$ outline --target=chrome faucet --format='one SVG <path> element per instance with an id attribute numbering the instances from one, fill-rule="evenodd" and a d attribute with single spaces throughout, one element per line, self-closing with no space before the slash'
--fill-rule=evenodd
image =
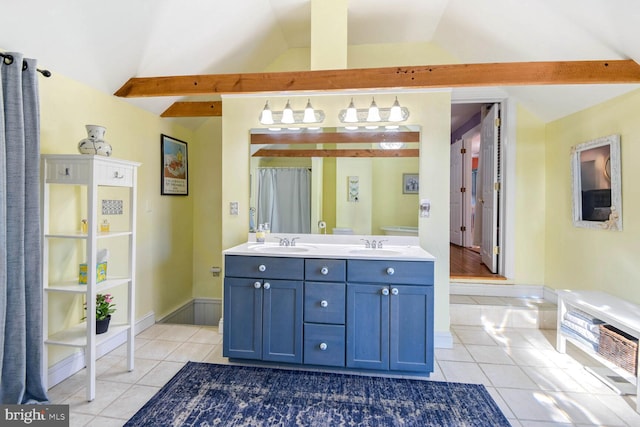
<path id="1" fill-rule="evenodd" d="M 301 238 L 299 237 L 295 237 L 291 238 L 290 246 L 296 246 L 295 241 L 295 240 Z"/>
<path id="2" fill-rule="evenodd" d="M 382 248 L 383 246 L 383 242 L 389 241 L 385 239 L 386 240 L 379 240 L 377 243 L 377 248 Z"/>
<path id="3" fill-rule="evenodd" d="M 288 238 L 283 238 L 277 237 L 279 240 L 279 246 L 290 246 L 290 242 Z M 296 243 L 292 244 L 295 245 L 295 244 Z"/>
<path id="4" fill-rule="evenodd" d="M 367 239 L 359 239 L 364 242 L 365 242 L 365 248 L 371 248 L 371 242 Z"/>

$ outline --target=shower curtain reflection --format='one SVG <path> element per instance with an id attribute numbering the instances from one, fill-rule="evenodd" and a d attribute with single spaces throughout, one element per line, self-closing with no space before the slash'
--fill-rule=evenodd
<path id="1" fill-rule="evenodd" d="M 307 168 L 258 168 L 257 205 L 257 224 L 269 223 L 272 233 L 311 233 L 311 171 Z"/>

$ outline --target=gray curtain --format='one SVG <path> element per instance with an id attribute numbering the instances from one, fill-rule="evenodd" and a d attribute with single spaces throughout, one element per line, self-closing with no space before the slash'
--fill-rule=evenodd
<path id="1" fill-rule="evenodd" d="M 273 233 L 310 233 L 311 215 L 311 199 L 310 195 L 311 189 L 311 171 L 306 168 L 259 168 L 258 173 L 257 206 L 257 218 L 258 224 L 269 223 Z"/>
<path id="2" fill-rule="evenodd" d="M 35 60 L 25 59 L 18 53 L 10 53 L 14 60 L 4 59 L 0 65 L 1 89 L 0 128 L 0 364 L 1 368 L 0 387 L 0 401 L 4 404 L 38 403 L 48 401 L 42 379 L 42 308 L 41 261 L 39 163 L 40 154 L 38 85 Z"/>

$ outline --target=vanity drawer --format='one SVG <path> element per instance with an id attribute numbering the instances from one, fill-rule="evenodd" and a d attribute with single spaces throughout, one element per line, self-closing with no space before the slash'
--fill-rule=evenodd
<path id="1" fill-rule="evenodd" d="M 345 366 L 345 327 L 340 325 L 330 325 L 304 324 L 304 364 L 308 364 L 328 366 Z"/>
<path id="2" fill-rule="evenodd" d="M 345 310 L 346 288 L 344 283 L 305 282 L 304 307 L 304 321 L 318 323 L 345 324 Z"/>
<path id="3" fill-rule="evenodd" d="M 281 279 L 302 280 L 304 276 L 304 259 L 300 258 L 272 257 L 230 255 L 225 255 L 225 276 L 232 277 L 264 278 Z"/>
<path id="4" fill-rule="evenodd" d="M 399 284 L 434 285 L 434 263 L 431 261 L 407 261 L 385 260 L 348 260 L 347 265 L 347 282 Z"/>
<path id="5" fill-rule="evenodd" d="M 47 159 L 46 176 L 46 182 L 49 183 L 74 184 L 84 184 L 88 181 L 90 176 L 89 163 L 69 160 L 55 159 Z"/>
<path id="6" fill-rule="evenodd" d="M 112 186 L 119 186 L 130 187 L 133 183 L 133 178 L 134 168 L 128 165 L 110 164 L 102 164 L 98 166 L 97 173 L 97 180 L 99 185 Z"/>
<path id="7" fill-rule="evenodd" d="M 346 281 L 346 261 L 337 259 L 305 259 L 305 280 L 341 282 Z"/>

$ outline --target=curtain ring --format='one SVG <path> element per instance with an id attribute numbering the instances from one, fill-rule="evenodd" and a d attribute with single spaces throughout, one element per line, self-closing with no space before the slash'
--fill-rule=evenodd
<path id="1" fill-rule="evenodd" d="M 12 55 L 10 55 L 0 54 L 4 59 L 3 58 L 3 62 L 7 65 L 11 65 L 13 63 L 14 59 Z"/>
<path id="2" fill-rule="evenodd" d="M 22 71 L 26 71 L 28 69 L 28 65 L 26 61 L 23 60 L 22 67 Z"/>

